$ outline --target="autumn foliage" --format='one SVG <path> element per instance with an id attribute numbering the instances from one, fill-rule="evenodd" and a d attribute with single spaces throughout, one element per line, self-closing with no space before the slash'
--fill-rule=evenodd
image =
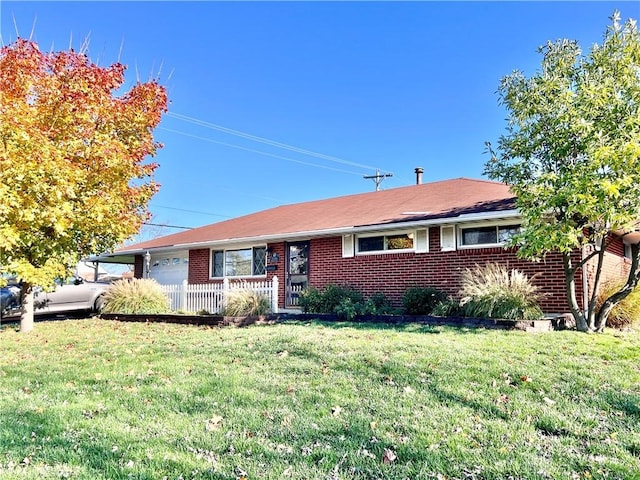
<path id="1" fill-rule="evenodd" d="M 3 273 L 11 273 L 31 284 L 48 284 L 81 256 L 109 250 L 137 232 L 148 216 L 147 203 L 159 186 L 151 179 L 157 164 L 144 162 L 147 156 L 153 156 L 161 145 L 154 140 L 153 133 L 167 107 L 167 91 L 155 81 L 135 84 L 128 92 L 121 93 L 126 67 L 118 62 L 105 68 L 92 63 L 85 54 L 72 51 L 42 52 L 33 41 L 20 39 L 0 50 L 0 268 Z"/>

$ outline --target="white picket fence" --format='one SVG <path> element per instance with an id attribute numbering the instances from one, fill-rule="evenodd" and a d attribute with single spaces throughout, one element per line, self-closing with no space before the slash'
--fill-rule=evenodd
<path id="1" fill-rule="evenodd" d="M 225 299 L 229 292 L 236 290 L 251 290 L 270 299 L 271 313 L 278 313 L 278 288 L 279 282 L 277 277 L 273 277 L 272 281 L 246 281 L 230 282 L 226 277 L 222 283 L 198 284 L 190 284 L 185 280 L 181 284 L 167 285 L 161 285 L 163 291 L 170 301 L 172 311 L 199 312 L 204 311 L 215 314 L 219 313 L 224 309 Z"/>

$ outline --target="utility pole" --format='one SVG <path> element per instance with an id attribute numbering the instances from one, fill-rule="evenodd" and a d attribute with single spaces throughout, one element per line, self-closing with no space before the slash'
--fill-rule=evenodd
<path id="1" fill-rule="evenodd" d="M 389 173 L 381 174 L 379 169 L 376 169 L 376 174 L 374 175 L 363 176 L 364 179 L 373 179 L 376 186 L 375 191 L 379 191 L 380 189 L 380 185 L 385 178 L 392 177 L 394 173 Z"/>

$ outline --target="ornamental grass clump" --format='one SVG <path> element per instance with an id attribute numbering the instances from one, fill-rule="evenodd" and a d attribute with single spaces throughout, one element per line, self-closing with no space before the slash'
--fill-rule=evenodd
<path id="1" fill-rule="evenodd" d="M 159 314 L 168 313 L 170 310 L 169 300 L 162 290 L 159 284 L 154 279 L 134 279 L 120 280 L 113 283 L 105 295 L 105 301 L 103 313 L 120 314 Z"/>
<path id="2" fill-rule="evenodd" d="M 611 310 L 606 323 L 608 327 L 620 329 L 632 327 L 636 325 L 640 325 L 640 288 L 635 288 L 630 294 L 621 301 Z M 615 293 L 621 290 L 623 283 L 614 281 L 610 281 L 605 283 L 600 287 L 600 291 L 598 295 L 596 306 L 596 311 L 599 311 L 605 300 Z"/>
<path id="3" fill-rule="evenodd" d="M 494 263 L 488 263 L 482 266 L 477 265 L 472 269 L 465 269 L 462 276 L 462 287 L 460 293 L 461 300 L 460 304 L 466 316 L 475 317 L 534 320 L 542 317 L 542 312 L 538 304 L 542 294 L 525 274 L 517 270 L 507 270 L 504 266 Z"/>
<path id="4" fill-rule="evenodd" d="M 249 289 L 231 290 L 227 295 L 225 301 L 225 306 L 222 311 L 223 315 L 236 317 L 245 316 L 256 316 L 263 315 L 269 311 L 270 307 L 270 300 L 266 296 Z"/>

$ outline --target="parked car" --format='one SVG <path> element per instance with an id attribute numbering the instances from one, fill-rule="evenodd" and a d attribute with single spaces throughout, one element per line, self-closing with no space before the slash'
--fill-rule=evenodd
<path id="1" fill-rule="evenodd" d="M 79 277 L 74 276 L 64 279 L 56 280 L 55 290 L 48 292 L 38 286 L 34 290 L 34 314 L 49 314 L 80 311 L 98 312 L 102 309 L 104 295 L 111 284 L 104 282 L 93 282 L 84 280 Z M 2 317 L 19 314 L 19 289 L 15 286 L 8 286 L 1 289 L 2 293 L 0 298 L 2 303 Z"/>
<path id="2" fill-rule="evenodd" d="M 20 304 L 20 288 L 15 285 L 7 285 L 0 288 L 0 316 L 5 316 L 10 313 L 18 309 Z"/>

